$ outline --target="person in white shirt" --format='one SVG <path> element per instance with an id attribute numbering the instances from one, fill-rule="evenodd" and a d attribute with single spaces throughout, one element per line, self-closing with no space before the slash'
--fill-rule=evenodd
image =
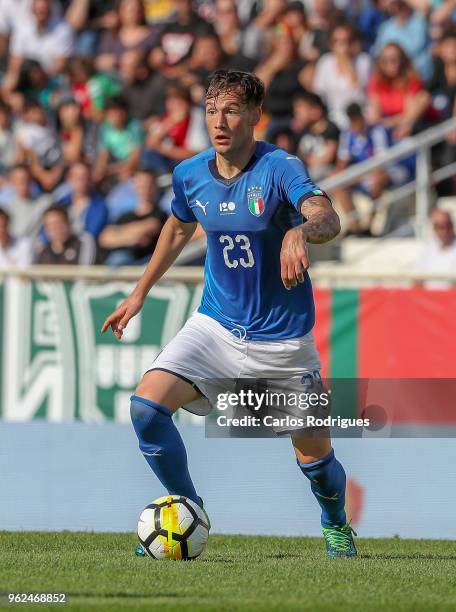
<path id="1" fill-rule="evenodd" d="M 29 168 L 25 165 L 18 165 L 13 167 L 9 173 L 9 184 L 13 189 L 13 193 L 6 200 L 2 206 L 9 216 L 11 220 L 11 231 L 14 236 L 24 236 L 34 240 L 38 235 L 42 222 L 42 216 L 44 212 L 52 203 L 52 198 L 50 194 L 44 194 L 33 197 L 32 189 L 33 183 Z"/>
<path id="2" fill-rule="evenodd" d="M 431 221 L 434 234 L 433 239 L 424 246 L 417 260 L 417 271 L 432 274 L 437 274 L 456 273 L 456 239 L 453 222 L 449 213 L 443 209 L 435 208 L 431 214 Z M 427 280 L 422 285 L 429 289 L 448 289 L 452 287 L 451 281 L 433 280 Z"/>
<path id="3" fill-rule="evenodd" d="M 362 52 L 358 37 L 353 27 L 347 23 L 339 23 L 332 30 L 330 34 L 330 42 L 331 52 L 323 55 L 316 64 L 313 87 L 315 92 L 323 98 L 328 108 L 330 120 L 334 122 L 341 129 L 348 129 L 348 119 L 345 113 L 346 107 L 351 103 L 356 102 L 363 106 L 366 98 L 365 90 L 369 76 L 371 63 L 368 54 Z"/>
<path id="4" fill-rule="evenodd" d="M 23 237 L 13 237 L 9 232 L 9 226 L 10 218 L 6 211 L 0 208 L 0 269 L 12 268 L 16 267 L 23 268 L 31 265 L 33 256 L 32 244 L 29 238 Z"/>
<path id="5" fill-rule="evenodd" d="M 14 90 L 18 82 L 21 67 L 24 59 L 30 59 L 38 61 L 49 75 L 57 74 L 63 70 L 67 58 L 72 54 L 74 42 L 74 34 L 70 25 L 62 19 L 53 16 L 54 0 L 32 0 L 29 19 L 24 19 L 15 23 L 12 31 L 10 43 L 10 58 L 3 85 L 6 92 Z"/>
<path id="6" fill-rule="evenodd" d="M 24 21 L 32 19 L 31 7 L 33 0 L 0 0 L 0 35 L 7 36 L 11 35 L 14 30 L 23 26 Z M 53 19 L 61 16 L 62 10 L 60 3 L 54 1 L 51 7 Z"/>

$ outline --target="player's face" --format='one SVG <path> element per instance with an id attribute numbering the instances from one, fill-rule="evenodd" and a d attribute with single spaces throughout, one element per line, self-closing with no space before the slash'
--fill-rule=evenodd
<path id="1" fill-rule="evenodd" d="M 237 93 L 229 91 L 221 94 L 216 98 L 211 98 L 206 101 L 206 121 L 210 138 L 213 145 L 217 153 L 224 156 L 230 156 L 241 150 L 253 140 L 253 131 L 261 116 L 261 109 L 257 107 L 252 107 L 243 103 Z"/>

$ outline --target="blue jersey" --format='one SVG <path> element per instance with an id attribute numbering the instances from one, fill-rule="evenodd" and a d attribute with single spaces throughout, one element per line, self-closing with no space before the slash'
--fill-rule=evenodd
<path id="1" fill-rule="evenodd" d="M 340 140 L 338 154 L 339 158 L 352 164 L 359 163 L 368 159 L 392 146 L 393 142 L 391 133 L 383 126 L 379 125 L 367 125 L 364 135 L 349 129 L 343 131 Z"/>
<path id="2" fill-rule="evenodd" d="M 314 324 L 314 305 L 310 278 L 306 272 L 304 282 L 289 290 L 283 286 L 280 270 L 280 253 L 283 236 L 288 229 L 304 221 L 300 212 L 301 204 L 307 197 L 323 194 L 310 179 L 300 159 L 273 145 L 258 141 L 253 157 L 241 173 L 228 180 L 219 174 L 215 161 L 215 152 L 212 148 L 184 161 L 175 168 L 173 176 L 174 197 L 171 208 L 174 215 L 183 222 L 200 222 L 207 235 L 207 252 L 205 268 L 205 286 L 199 312 L 207 315 L 235 334 L 253 340 L 274 340 L 299 337 L 311 330 Z"/>

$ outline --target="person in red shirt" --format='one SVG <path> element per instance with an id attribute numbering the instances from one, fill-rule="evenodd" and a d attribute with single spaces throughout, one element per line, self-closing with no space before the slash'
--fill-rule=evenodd
<path id="1" fill-rule="evenodd" d="M 204 149 L 208 143 L 207 133 L 204 122 L 204 112 L 201 108 L 192 105 L 192 101 L 189 88 L 177 85 L 172 85 L 167 88 L 165 95 L 165 113 L 158 119 L 154 117 L 147 121 L 148 131 L 146 139 L 146 150 L 143 155 L 143 163 L 159 174 L 164 171 L 169 171 L 178 163 Z"/>
<path id="2" fill-rule="evenodd" d="M 413 67 L 409 58 L 400 46 L 394 43 L 389 43 L 382 49 L 376 61 L 375 67 L 367 88 L 368 94 L 368 108 L 367 115 L 369 123 L 375 124 L 381 123 L 387 127 L 393 128 L 393 136 L 396 141 L 416 131 L 416 123 L 427 114 L 430 104 L 430 97 Z"/>

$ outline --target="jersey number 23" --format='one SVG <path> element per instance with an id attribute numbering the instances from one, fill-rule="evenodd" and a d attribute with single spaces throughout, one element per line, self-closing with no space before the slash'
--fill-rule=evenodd
<path id="1" fill-rule="evenodd" d="M 228 235 L 222 235 L 218 238 L 220 243 L 225 245 L 223 248 L 223 257 L 225 263 L 228 268 L 236 268 L 240 265 L 245 268 L 249 268 L 253 267 L 255 263 L 253 254 L 250 248 L 250 242 L 248 237 L 242 234 L 235 235 L 234 242 L 232 237 Z M 241 250 L 245 251 L 245 257 L 241 257 L 238 259 L 230 259 L 230 253 L 235 247 L 235 243 L 239 244 Z"/>

